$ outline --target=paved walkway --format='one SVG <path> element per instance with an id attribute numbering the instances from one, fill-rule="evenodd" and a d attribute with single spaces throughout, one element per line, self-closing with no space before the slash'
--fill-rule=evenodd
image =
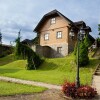
<path id="1" fill-rule="evenodd" d="M 100 76 L 98 76 L 94 75 L 93 78 L 93 86 L 96 88 L 98 93 L 100 94 Z"/>
<path id="2" fill-rule="evenodd" d="M 97 92 L 99 96 L 99 100 L 100 100 L 100 76 L 94 75 L 93 78 L 93 84 L 92 84 L 95 89 L 96 87 Z"/>
<path id="3" fill-rule="evenodd" d="M 38 86 L 45 87 L 49 89 L 56 89 L 60 90 L 61 88 L 61 86 L 54 85 L 41 82 L 29 81 L 20 79 L 12 78 L 8 77 L 0 76 L 0 80 L 8 82 L 18 83 L 23 84 L 31 85 Z"/>

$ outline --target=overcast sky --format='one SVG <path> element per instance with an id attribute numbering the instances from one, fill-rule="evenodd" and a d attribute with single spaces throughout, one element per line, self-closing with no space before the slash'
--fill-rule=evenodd
<path id="1" fill-rule="evenodd" d="M 45 14 L 55 9 L 56 9 L 59 11 L 71 20 L 74 21 L 78 21 L 82 20 L 86 22 L 86 24 L 90 26 L 92 29 L 91 35 L 94 37 L 97 37 L 98 31 L 98 25 L 100 22 L 100 0 L 0 0 L 0 28 L 3 35 L 3 40 L 2 40 L 4 44 L 8 44 L 11 42 L 9 41 L 14 41 L 17 36 L 17 34 L 20 29 L 22 30 L 21 32 L 22 40 L 26 38 L 31 39 L 33 39 L 36 35 L 37 34 L 33 32 L 33 30 L 40 20 L 44 14 Z"/>

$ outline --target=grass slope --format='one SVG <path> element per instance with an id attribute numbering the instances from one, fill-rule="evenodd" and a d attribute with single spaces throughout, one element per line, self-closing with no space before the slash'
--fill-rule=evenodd
<path id="1" fill-rule="evenodd" d="M 0 96 L 6 95 L 10 95 L 23 94 L 35 93 L 44 91 L 45 90 L 47 89 L 42 87 L 30 86 L 26 85 L 18 84 L 13 83 L 5 82 L 0 81 Z"/>
<path id="2" fill-rule="evenodd" d="M 25 61 L 27 60 L 20 60 L 14 61 L 5 65 L 1 66 L 0 67 L 0 75 L 2 76 L 6 76 L 18 78 L 22 79 L 38 81 L 49 83 L 56 84 L 62 84 L 65 79 L 67 79 L 69 81 L 75 81 L 76 75 L 76 66 L 74 62 L 74 57 L 72 53 L 71 55 L 64 58 L 45 59 L 45 61 L 40 67 L 38 70 L 26 70 L 25 67 L 27 62 Z M 98 60 L 90 58 L 90 63 L 89 65 L 84 67 L 85 68 L 80 68 L 80 80 L 82 84 L 91 84 L 92 75 L 96 66 L 99 62 L 100 60 Z"/>

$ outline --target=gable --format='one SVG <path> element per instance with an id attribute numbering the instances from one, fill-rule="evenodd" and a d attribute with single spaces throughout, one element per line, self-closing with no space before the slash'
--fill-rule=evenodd
<path id="1" fill-rule="evenodd" d="M 45 22 L 43 22 L 39 29 L 40 32 L 51 30 L 61 28 L 68 26 L 69 26 L 69 22 L 65 20 L 65 19 L 60 16 L 54 16 L 52 17 L 51 17 L 45 20 Z M 51 24 L 51 19 L 54 18 L 55 18 L 56 21 L 55 24 Z"/>
<path id="2" fill-rule="evenodd" d="M 69 24 L 73 24 L 73 22 L 62 14 L 56 10 L 54 10 L 50 12 L 46 14 L 45 14 L 38 24 L 34 30 L 35 32 L 39 32 L 42 27 L 43 29 L 43 25 L 50 21 L 51 18 L 56 17 L 58 19 L 61 18 L 62 19 Z M 59 15 L 59 18 L 58 17 Z"/>

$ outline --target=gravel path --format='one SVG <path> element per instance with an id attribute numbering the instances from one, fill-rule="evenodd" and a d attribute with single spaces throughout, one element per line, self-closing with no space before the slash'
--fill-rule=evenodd
<path id="1" fill-rule="evenodd" d="M 61 86 L 54 85 L 41 82 L 30 81 L 24 80 L 13 78 L 8 77 L 0 76 L 0 80 L 5 81 L 9 82 L 8 81 L 10 82 L 24 84 L 38 86 L 45 87 L 49 89 L 56 89 L 61 90 Z"/>

